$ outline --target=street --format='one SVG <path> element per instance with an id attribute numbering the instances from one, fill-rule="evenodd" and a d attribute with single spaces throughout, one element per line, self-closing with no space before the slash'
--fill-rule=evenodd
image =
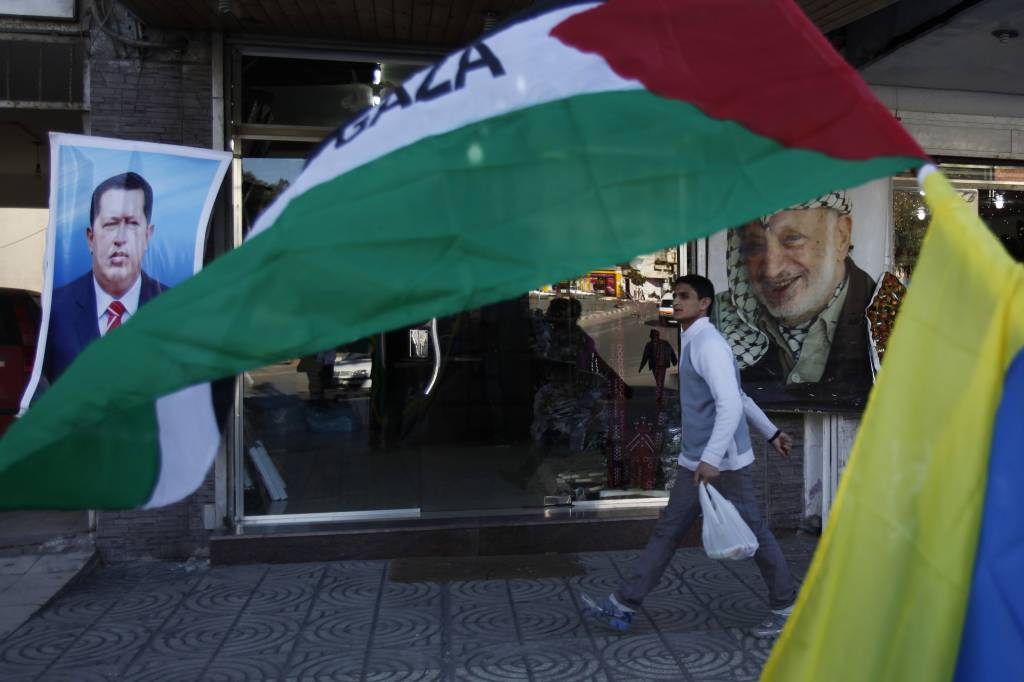
<path id="1" fill-rule="evenodd" d="M 657 330 L 662 339 L 670 343 L 678 356 L 679 330 L 677 326 L 662 326 L 658 324 L 657 307 L 654 303 L 642 304 L 626 302 L 627 310 L 615 316 L 593 318 L 582 322 L 581 327 L 594 338 L 598 352 L 628 384 L 634 387 L 655 387 L 654 375 L 647 366 L 641 373 L 637 371 L 641 362 L 645 345 L 649 342 L 650 330 Z"/>

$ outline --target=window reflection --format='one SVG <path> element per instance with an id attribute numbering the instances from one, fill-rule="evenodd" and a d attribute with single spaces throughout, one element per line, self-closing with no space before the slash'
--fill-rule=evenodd
<path id="1" fill-rule="evenodd" d="M 436 333 L 429 323 L 410 326 L 250 372 L 245 387 L 245 434 L 248 487 L 246 514 L 357 511 L 416 508 L 426 514 L 495 509 L 539 508 L 545 504 L 665 496 L 678 452 L 678 399 L 671 358 L 678 353 L 678 330 L 659 317 L 659 303 L 671 281 L 670 272 L 647 278 L 637 269 L 628 288 L 619 274 L 619 296 L 589 290 L 590 276 L 572 282 L 560 293 L 551 288 L 437 320 Z M 275 500 L 251 449 L 262 450 L 287 489 L 285 497 Z M 663 343 L 657 359 L 643 357 L 656 337 Z M 424 391 L 437 366 L 438 379 L 429 394 Z"/>
<path id="2" fill-rule="evenodd" d="M 678 333 L 658 307 L 679 268 L 675 248 L 585 273 L 580 277 L 474 310 L 389 331 L 247 372 L 243 395 L 244 514 L 251 515 L 418 509 L 427 514 L 534 508 L 553 503 L 665 495 L 678 452 L 678 399 L 671 358 L 678 352 Z M 310 60 L 240 54 L 232 121 L 236 126 L 235 148 L 241 157 L 241 232 L 246 236 L 261 213 L 294 181 L 314 147 L 314 132 L 338 126 L 369 105 L 373 106 L 419 67 L 410 64 Z M 339 306 L 350 293 L 338 291 Z"/>
<path id="3" fill-rule="evenodd" d="M 973 164 L 943 164 L 940 168 L 953 183 L 963 199 L 977 211 L 979 216 L 1013 257 L 1019 261 L 1024 261 L 1024 167 L 992 166 Z M 904 181 L 902 177 L 897 179 L 892 198 L 894 231 L 894 270 L 904 284 L 909 284 L 931 217 L 920 191 L 908 180 Z"/>

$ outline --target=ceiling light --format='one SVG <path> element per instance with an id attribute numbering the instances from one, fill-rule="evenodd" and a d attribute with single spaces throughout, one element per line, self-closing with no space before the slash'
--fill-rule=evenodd
<path id="1" fill-rule="evenodd" d="M 926 217 L 926 212 L 924 206 L 919 206 L 916 213 L 918 219 L 923 221 Z"/>
<path id="2" fill-rule="evenodd" d="M 1004 206 L 1004 195 L 1001 193 L 995 193 L 994 203 L 996 210 L 1001 210 Z"/>
<path id="3" fill-rule="evenodd" d="M 372 79 L 372 84 L 377 85 L 381 84 L 382 72 L 381 64 L 377 64 L 373 70 Z"/>

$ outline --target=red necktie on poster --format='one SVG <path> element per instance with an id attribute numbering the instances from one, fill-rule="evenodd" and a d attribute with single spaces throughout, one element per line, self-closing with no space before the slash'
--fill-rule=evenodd
<path id="1" fill-rule="evenodd" d="M 108 318 L 108 325 L 106 329 L 107 333 L 120 326 L 122 321 L 122 316 L 126 311 L 126 307 L 119 301 L 115 300 L 110 303 L 106 311 Z"/>

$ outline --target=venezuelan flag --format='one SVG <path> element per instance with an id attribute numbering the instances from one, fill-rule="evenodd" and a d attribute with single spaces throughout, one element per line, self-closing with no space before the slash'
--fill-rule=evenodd
<path id="1" fill-rule="evenodd" d="M 929 166 L 919 174 L 933 218 L 834 507 L 795 610 L 763 672 L 762 681 L 983 681 L 1024 680 L 1024 273 L 942 175 Z"/>

